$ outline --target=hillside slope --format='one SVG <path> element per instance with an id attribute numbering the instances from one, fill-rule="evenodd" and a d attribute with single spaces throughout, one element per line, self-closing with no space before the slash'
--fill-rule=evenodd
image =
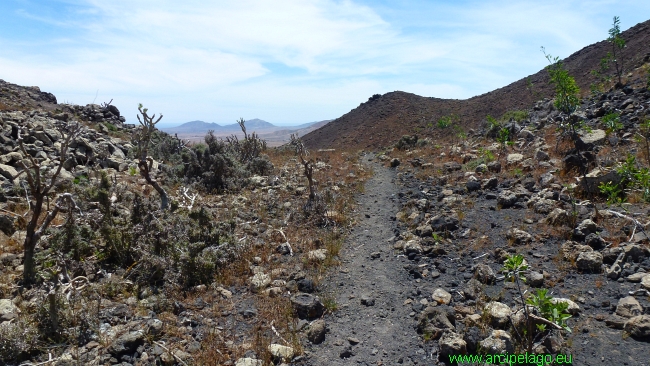
<path id="1" fill-rule="evenodd" d="M 439 118 L 452 113 L 460 117 L 461 123 L 467 129 L 478 127 L 488 114 L 497 117 L 510 110 L 524 109 L 536 101 L 554 95 L 547 72 L 544 68 L 533 75 L 491 92 L 463 100 L 430 98 L 400 91 L 387 93 L 379 98 L 367 101 L 351 111 L 319 129 L 302 137 L 307 147 L 314 148 L 375 148 L 384 147 L 394 142 L 405 134 L 412 134 L 417 127 L 424 127 L 431 122 L 435 123 Z M 581 88 L 584 94 L 589 93 L 589 87 L 596 79 L 589 73 L 598 67 L 600 61 L 610 49 L 611 45 L 604 40 L 581 49 L 565 59 L 565 66 Z M 650 20 L 632 27 L 621 34 L 628 44 L 623 55 L 626 72 L 638 67 L 650 57 Z"/>

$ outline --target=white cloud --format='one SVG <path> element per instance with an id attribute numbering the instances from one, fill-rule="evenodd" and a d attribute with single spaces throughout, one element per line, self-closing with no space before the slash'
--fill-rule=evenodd
<path id="1" fill-rule="evenodd" d="M 526 1 L 412 2 L 404 1 L 382 6 L 346 0 L 248 0 L 234 1 L 114 0 L 63 0 L 63 14 L 54 15 L 27 6 L 11 15 L 58 30 L 56 35 L 30 38 L 27 34 L 17 37 L 0 27 L 0 77 L 14 83 L 37 85 L 64 100 L 80 103 L 90 103 L 99 89 L 98 102 L 114 98 L 118 108 L 133 108 L 139 102 L 165 113 L 165 120 L 179 122 L 194 119 L 231 122 L 239 116 L 296 123 L 339 116 L 367 99 L 372 94 L 398 90 L 445 98 L 467 98 L 507 84 L 541 69 L 546 62 L 538 47 L 545 44 L 551 54 L 565 57 L 592 42 L 604 39 L 613 12 L 625 19 L 633 14 L 650 14 L 650 5 L 637 1 L 619 3 L 604 1 Z M 283 65 L 297 72 L 289 74 L 266 65 Z"/>

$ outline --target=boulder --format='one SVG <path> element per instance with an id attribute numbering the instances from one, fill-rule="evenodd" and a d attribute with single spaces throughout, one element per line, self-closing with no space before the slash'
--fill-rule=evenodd
<path id="1" fill-rule="evenodd" d="M 580 253 L 585 252 L 590 252 L 594 250 L 590 246 L 578 244 L 577 242 L 571 241 L 567 241 L 561 245 L 561 251 L 565 260 L 573 262 L 576 261 Z"/>
<path id="2" fill-rule="evenodd" d="M 289 362 L 294 356 L 295 352 L 292 347 L 285 346 L 278 344 L 271 344 L 267 347 L 269 352 L 273 357 L 273 358 L 279 362 Z"/>
<path id="3" fill-rule="evenodd" d="M 576 260 L 576 264 L 577 268 L 583 270 L 583 271 L 600 272 L 603 261 L 603 257 L 601 253 L 594 251 L 588 252 L 581 252 L 578 256 Z"/>
<path id="4" fill-rule="evenodd" d="M 4 176 L 7 179 L 12 180 L 16 177 L 18 173 L 15 168 L 11 166 L 3 164 L 0 164 L 0 175 Z"/>
<path id="5" fill-rule="evenodd" d="M 0 214 L 0 231 L 1 231 L 10 238 L 17 230 L 16 226 L 16 222 L 17 220 L 15 216 L 11 215 Z"/>
<path id="6" fill-rule="evenodd" d="M 459 221 L 457 218 L 449 216 L 441 215 L 442 216 L 437 216 L 430 220 L 430 225 L 433 231 L 436 232 L 454 231 L 458 229 L 459 225 Z"/>
<path id="7" fill-rule="evenodd" d="M 496 301 L 492 301 L 487 304 L 485 308 L 491 320 L 492 325 L 497 328 L 507 326 L 509 322 L 509 317 L 512 313 L 510 308 L 505 304 Z"/>
<path id="8" fill-rule="evenodd" d="M 479 342 L 480 349 L 484 350 L 488 354 L 495 354 L 512 353 L 514 350 L 511 336 L 508 332 L 501 330 L 493 330 L 491 335 L 487 338 Z"/>
<path id="9" fill-rule="evenodd" d="M 526 279 L 526 283 L 530 286 L 535 287 L 539 287 L 543 286 L 544 280 L 544 274 L 536 271 L 530 271 L 525 275 Z"/>
<path id="10" fill-rule="evenodd" d="M 311 343 L 315 344 L 319 344 L 323 342 L 327 333 L 328 329 L 324 320 L 320 319 L 311 323 L 307 331 L 307 338 Z"/>
<path id="11" fill-rule="evenodd" d="M 555 208 L 549 213 L 545 219 L 546 224 L 553 226 L 560 226 L 565 225 L 569 222 L 568 220 L 569 216 L 567 211 L 560 208 Z"/>
<path id="12" fill-rule="evenodd" d="M 458 334 L 454 332 L 445 332 L 439 340 L 438 342 L 439 350 L 440 348 L 439 354 L 444 357 L 445 356 L 463 354 L 467 353 L 467 345 L 465 340 Z"/>
<path id="13" fill-rule="evenodd" d="M 507 208 L 511 207 L 516 203 L 518 198 L 517 197 L 515 193 L 509 190 L 505 190 L 501 192 L 500 192 L 497 197 L 497 204 L 502 208 Z"/>
<path id="14" fill-rule="evenodd" d="M 300 319 L 310 319 L 319 318 L 323 314 L 325 309 L 323 305 L 318 297 L 314 295 L 305 293 L 299 293 L 291 297 L 291 302 L 293 307 L 297 314 Z"/>
<path id="15" fill-rule="evenodd" d="M 640 315 L 631 318 L 625 323 L 624 328 L 625 331 L 632 336 L 638 338 L 650 338 L 650 315 Z"/>
<path id="16" fill-rule="evenodd" d="M 541 150 L 537 150 L 535 154 L 535 159 L 539 161 L 546 161 L 550 160 L 550 158 L 549 154 Z"/>
<path id="17" fill-rule="evenodd" d="M 432 295 L 432 299 L 437 302 L 437 303 L 446 305 L 450 303 L 452 298 L 450 293 L 441 288 L 437 288 L 433 293 Z"/>
<path id="18" fill-rule="evenodd" d="M 313 250 L 308 252 L 307 255 L 308 260 L 318 262 L 322 262 L 326 260 L 327 259 L 328 251 L 328 250 L 323 248 L 321 249 Z"/>
<path id="19" fill-rule="evenodd" d="M 431 237 L 433 233 L 433 230 L 431 226 L 429 225 L 423 225 L 416 228 L 416 235 L 420 236 L 421 237 Z"/>
<path id="20" fill-rule="evenodd" d="M 258 272 L 252 277 L 251 277 L 250 281 L 251 289 L 255 292 L 261 291 L 267 287 L 271 284 L 271 278 L 269 275 L 262 272 Z"/>
<path id="21" fill-rule="evenodd" d="M 648 274 L 642 277 L 640 282 L 641 286 L 642 287 L 647 290 L 650 290 L 650 274 Z"/>
<path id="22" fill-rule="evenodd" d="M 489 171 L 495 173 L 500 173 L 502 167 L 500 162 L 498 161 L 493 161 L 487 164 L 487 166 Z"/>
<path id="23" fill-rule="evenodd" d="M 507 164 L 510 165 L 520 163 L 522 160 L 523 162 L 524 156 L 521 154 L 517 153 L 508 154 L 508 155 L 506 159 Z"/>
<path id="24" fill-rule="evenodd" d="M 418 240 L 408 240 L 403 246 L 403 250 L 406 255 L 408 255 L 412 253 L 421 254 L 422 252 L 422 247 L 419 242 Z"/>
<path id="25" fill-rule="evenodd" d="M 0 324 L 4 321 L 8 321 L 16 317 L 20 311 L 13 303 L 11 299 L 0 299 Z"/>
<path id="26" fill-rule="evenodd" d="M 643 314 L 643 309 L 639 302 L 632 296 L 628 296 L 620 299 L 617 305 L 616 310 L 616 314 L 622 317 L 631 318 Z"/>
<path id="27" fill-rule="evenodd" d="M 497 188 L 498 184 L 498 179 L 495 177 L 491 177 L 491 178 L 484 180 L 482 184 L 482 188 L 485 190 L 492 190 Z"/>
<path id="28" fill-rule="evenodd" d="M 112 342 L 108 349 L 108 350 L 113 356 L 117 356 L 125 354 L 133 354 L 140 345 L 144 344 L 145 338 L 145 332 L 142 330 L 137 330 L 135 331 L 129 332 L 122 335 Z"/>
<path id="29" fill-rule="evenodd" d="M 235 366 L 263 366 L 263 361 L 261 360 L 245 357 L 247 358 L 241 358 L 236 361 Z"/>
<path id="30" fill-rule="evenodd" d="M 603 144 L 607 136 L 606 131 L 598 129 L 595 129 L 590 132 L 585 134 L 579 138 L 582 143 L 586 145 L 599 145 Z"/>
<path id="31" fill-rule="evenodd" d="M 421 333 L 426 333 L 431 335 L 432 339 L 437 339 L 446 331 L 451 330 L 451 331 L 455 330 L 455 313 L 454 309 L 446 305 L 442 305 L 440 306 L 429 306 L 422 311 L 418 316 L 417 330 Z"/>
<path id="32" fill-rule="evenodd" d="M 475 168 L 475 172 L 478 173 L 484 173 L 488 171 L 488 166 L 485 164 L 480 164 Z"/>
<path id="33" fill-rule="evenodd" d="M 492 268 L 485 264 L 481 263 L 476 266 L 474 270 L 474 277 L 479 281 L 484 284 L 492 284 L 496 281 L 496 276 Z"/>
<path id="34" fill-rule="evenodd" d="M 533 236 L 525 231 L 515 228 L 511 228 L 507 233 L 507 238 L 513 242 L 515 244 L 526 244 L 532 242 Z"/>
<path id="35" fill-rule="evenodd" d="M 458 171 L 462 169 L 462 165 L 460 163 L 453 161 L 449 162 L 447 162 L 443 164 L 443 169 L 448 172 Z"/>

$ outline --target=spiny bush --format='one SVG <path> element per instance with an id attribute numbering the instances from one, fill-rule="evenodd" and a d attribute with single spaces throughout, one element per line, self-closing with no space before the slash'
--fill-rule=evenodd
<path id="1" fill-rule="evenodd" d="M 199 182 L 207 191 L 237 190 L 245 187 L 250 176 L 254 174 L 267 175 L 273 171 L 273 165 L 266 154 L 262 154 L 266 149 L 266 142 L 262 140 L 254 133 L 248 134 L 245 127 L 245 122 L 242 118 L 238 122 L 244 133 L 244 139 L 240 140 L 235 136 L 228 137 L 225 141 L 216 137 L 213 131 L 209 131 L 204 140 L 205 144 L 198 144 L 189 149 L 184 149 L 181 154 L 182 166 L 182 175 L 187 183 Z"/>

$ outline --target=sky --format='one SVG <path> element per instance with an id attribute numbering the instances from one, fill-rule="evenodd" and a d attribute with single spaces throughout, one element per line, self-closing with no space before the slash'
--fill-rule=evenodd
<path id="1" fill-rule="evenodd" d="M 259 118 L 281 126 L 338 118 L 374 95 L 399 90 L 429 97 L 464 99 L 493 90 L 537 72 L 548 64 L 539 46 L 554 56 L 564 58 L 586 46 L 607 38 L 613 16 L 620 16 L 622 31 L 650 18 L 650 1 L 554 1 L 479 0 L 431 1 L 388 0 L 384 1 L 276 0 L 213 1 L 209 0 L 0 0 L 0 79 L 20 85 L 36 86 L 55 95 L 60 103 L 86 104 L 113 101 L 130 123 L 135 123 L 138 103 L 164 116 L 159 128 L 194 120 L 230 124 L 241 118 Z"/>

